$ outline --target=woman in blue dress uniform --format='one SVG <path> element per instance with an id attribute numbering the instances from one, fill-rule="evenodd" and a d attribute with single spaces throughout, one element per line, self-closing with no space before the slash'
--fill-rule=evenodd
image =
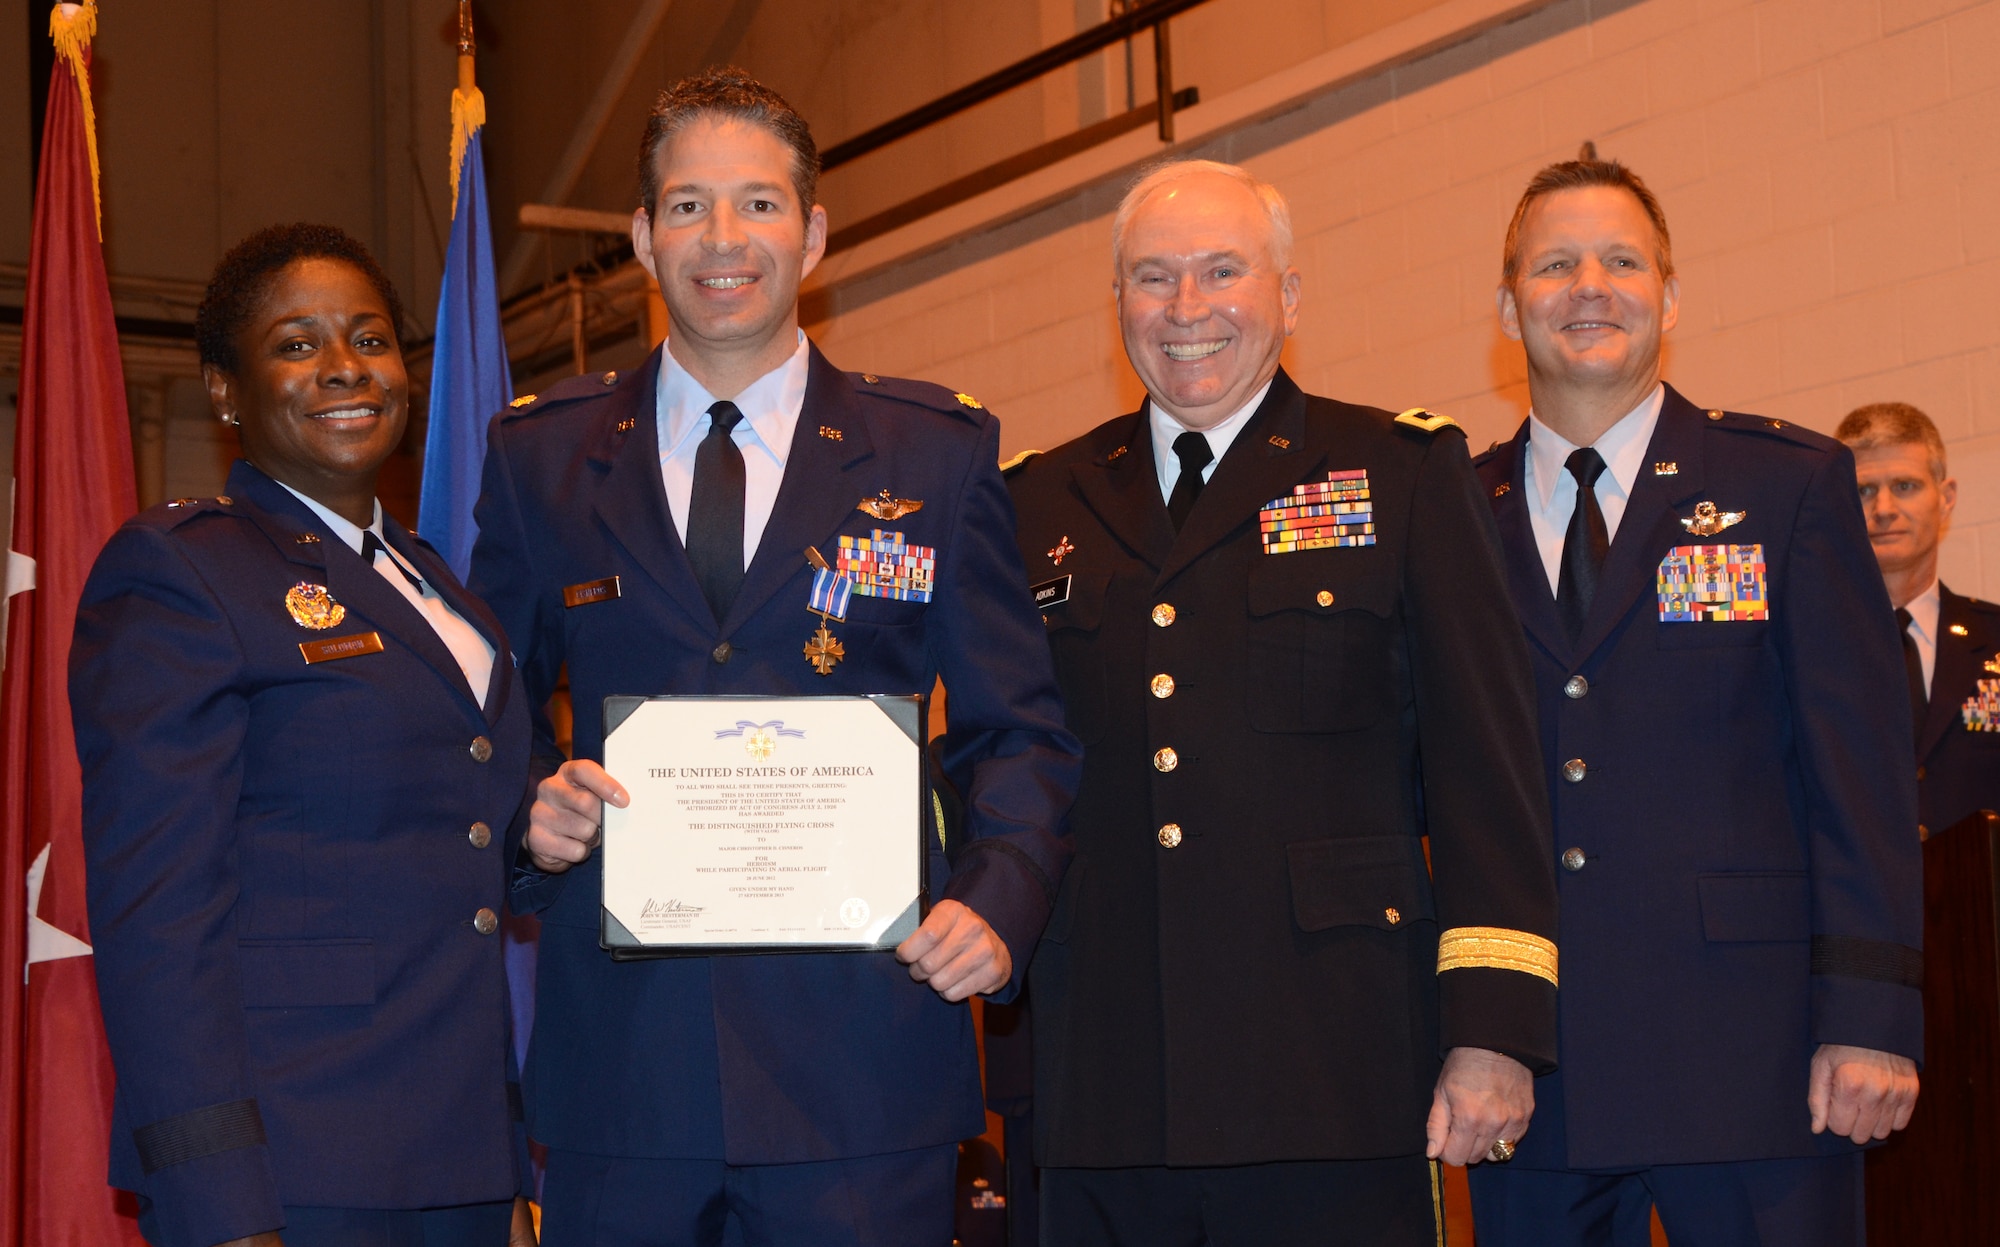
<path id="1" fill-rule="evenodd" d="M 506 834 L 525 789 L 529 734 L 526 703 L 501 627 L 428 546 L 385 515 L 375 497 L 378 470 L 403 438 L 409 401 L 394 291 L 364 247 L 334 228 L 295 224 L 253 234 L 221 260 L 196 321 L 204 375 L 217 416 L 239 429 L 243 451 L 223 495 L 158 505 L 123 525 L 98 558 L 79 607 L 69 686 L 82 765 L 91 934 L 117 1085 L 110 1181 L 139 1195 L 142 1230 L 156 1246 L 494 1247 L 532 1241 L 510 1107 L 506 986 L 497 923 L 514 849 Z"/>

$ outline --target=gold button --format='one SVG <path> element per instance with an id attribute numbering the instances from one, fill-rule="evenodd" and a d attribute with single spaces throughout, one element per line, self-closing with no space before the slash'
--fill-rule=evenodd
<path id="1" fill-rule="evenodd" d="M 1927 772 L 1925 767 L 1920 765 L 1917 769 L 1916 776 L 1917 780 L 1921 781 L 1925 780 L 1927 776 Z"/>
<path id="2" fill-rule="evenodd" d="M 1178 754 L 1172 747 L 1164 747 L 1154 753 L 1153 764 L 1157 770 L 1163 772 L 1171 772 L 1178 766 Z"/>
<path id="3" fill-rule="evenodd" d="M 1399 910 L 1394 907 L 1386 907 L 1384 913 L 1385 919 L 1392 925 L 1399 923 L 1401 916 Z"/>
<path id="4" fill-rule="evenodd" d="M 1724 414 L 1721 410 L 1711 409 L 1706 412 L 1707 418 L 1713 421 L 1718 421 L 1722 419 Z"/>
<path id="5" fill-rule="evenodd" d="M 1564 852 L 1561 858 L 1561 862 L 1564 868 L 1572 873 L 1581 871 L 1586 863 L 1586 856 L 1580 848 L 1572 847 Z"/>
<path id="6" fill-rule="evenodd" d="M 1927 841 L 1930 834 L 1927 827 L 1920 823 L 1918 828 L 1920 841 Z"/>
<path id="7" fill-rule="evenodd" d="M 481 849 L 488 847 L 491 841 L 491 830 L 488 824 L 482 821 L 472 823 L 468 833 L 468 839 L 474 848 Z"/>
<path id="8" fill-rule="evenodd" d="M 617 372 L 615 371 L 607 371 L 603 376 L 602 381 L 605 386 L 611 386 L 615 384 L 618 376 Z"/>
<path id="9" fill-rule="evenodd" d="M 233 505 L 233 498 L 226 495 L 216 497 L 216 501 L 223 506 L 228 506 Z"/>
<path id="10" fill-rule="evenodd" d="M 1564 777 L 1569 783 L 1579 783 L 1586 777 L 1588 767 L 1582 759 L 1578 758 L 1565 762 L 1562 769 Z"/>
<path id="11" fill-rule="evenodd" d="M 1590 686 L 1586 678 L 1579 674 L 1571 677 L 1563 687 L 1564 694 L 1571 699 L 1580 699 L 1587 695 Z"/>
<path id="12" fill-rule="evenodd" d="M 1149 684 L 1152 695 L 1160 699 L 1168 698 L 1175 692 L 1176 684 L 1172 676 L 1165 673 L 1154 675 Z"/>
<path id="13" fill-rule="evenodd" d="M 871 373 L 864 373 L 863 378 L 864 382 L 871 385 L 879 384 L 879 377 Z"/>
<path id="14" fill-rule="evenodd" d="M 490 935 L 497 929 L 498 923 L 497 916 L 494 910 L 483 907 L 476 911 L 473 921 L 474 928 L 480 935 Z"/>
<path id="15" fill-rule="evenodd" d="M 1176 617 L 1176 609 L 1169 603 L 1160 603 L 1153 608 L 1151 614 L 1152 621 L 1157 627 L 1164 628 L 1174 624 Z"/>
<path id="16" fill-rule="evenodd" d="M 1327 590 L 1321 589 L 1316 595 L 1315 600 L 1320 607 L 1329 607 L 1334 603 L 1335 598 L 1334 594 Z"/>
<path id="17" fill-rule="evenodd" d="M 733 653 L 733 647 L 729 641 L 722 641 L 711 652 L 711 659 L 718 664 L 726 664 L 730 659 Z"/>
<path id="18" fill-rule="evenodd" d="M 482 763 L 489 761 L 493 753 L 493 748 L 490 740 L 482 735 L 474 738 L 469 747 L 470 755 L 475 762 Z"/>
<path id="19" fill-rule="evenodd" d="M 1182 829 L 1178 823 L 1167 823 L 1160 827 L 1157 833 L 1157 841 L 1163 848 L 1172 849 L 1177 847 L 1181 844 L 1183 837 Z"/>

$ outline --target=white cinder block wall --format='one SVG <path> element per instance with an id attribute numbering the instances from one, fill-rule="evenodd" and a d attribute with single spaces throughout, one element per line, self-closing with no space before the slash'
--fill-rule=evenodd
<path id="1" fill-rule="evenodd" d="M 1496 330 L 1492 297 L 1506 219 L 1522 183 L 1543 162 L 1571 156 L 1585 137 L 1645 175 L 1669 213 L 1683 293 L 1681 324 L 1668 340 L 1667 377 L 1697 403 L 1780 416 L 1825 431 L 1859 403 L 1896 398 L 1922 406 L 1943 428 L 1961 490 L 1957 521 L 1945 545 L 1944 577 L 1959 590 L 2000 598 L 2000 0 L 1567 0 L 1452 48 L 1321 97 L 1303 109 L 1231 132 L 1196 153 L 1245 164 L 1284 190 L 1293 207 L 1305 293 L 1303 321 L 1284 362 L 1306 389 L 1395 409 L 1420 404 L 1455 415 L 1480 447 L 1514 429 L 1527 403 L 1518 348 Z M 813 333 L 840 366 L 934 379 L 977 396 L 1002 416 L 1005 452 L 1057 443 L 1136 405 L 1141 393 L 1122 356 L 1110 297 L 1109 220 L 1120 187 L 1095 185 L 1019 221 L 836 289 Z M 1238 31 L 1241 39 L 1283 38 L 1276 29 Z"/>

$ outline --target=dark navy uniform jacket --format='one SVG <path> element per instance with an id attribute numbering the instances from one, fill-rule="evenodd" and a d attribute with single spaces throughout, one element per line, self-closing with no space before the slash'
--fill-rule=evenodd
<path id="1" fill-rule="evenodd" d="M 470 581 L 515 636 L 531 701 L 543 704 L 565 666 L 575 708 L 575 756 L 601 760 L 605 696 L 669 694 L 929 694 L 941 674 L 948 691 L 951 734 L 942 761 L 968 808 L 964 841 L 950 867 L 935 854 L 931 895 L 960 900 L 993 925 L 1011 950 L 1019 983 L 1070 856 L 1062 825 L 1076 785 L 1079 746 L 1063 728 L 1060 701 L 1013 541 L 1014 519 L 997 466 L 998 426 L 990 414 L 934 385 L 841 373 L 813 350 L 804 405 L 774 508 L 727 619 L 716 622 L 675 532 L 662 481 L 656 422 L 659 352 L 632 374 L 574 377 L 492 424 Z M 815 1161 L 931 1146 L 977 1135 L 984 1125 L 970 1007 L 945 1002 L 887 953 L 758 955 L 615 962 L 599 946 L 602 873 L 598 857 L 551 877 L 523 867 L 516 901 L 542 913 L 537 1019 L 524 1078 L 532 1136 L 554 1148 L 629 1157 L 720 1158 L 739 1164 Z M 936 550 L 936 589 L 930 603 L 854 595 L 845 622 L 830 623 L 847 657 L 822 678 L 802 652 L 821 620 L 809 610 L 808 545 L 832 559 L 840 535 L 866 537 L 879 528 Z M 884 489 L 923 508 L 890 522 L 858 509 Z M 564 587 L 616 577 L 620 591 L 566 608 Z M 535 773 L 549 775 L 562 759 L 540 723 Z"/>
<path id="2" fill-rule="evenodd" d="M 1534 743 L 1533 685 L 1493 531 L 1459 431 L 1305 394 L 1282 371 L 1222 459 L 1178 534 L 1162 500 L 1144 408 L 1020 466 L 1009 478 L 1072 725 L 1086 745 L 1084 783 L 1071 819 L 1078 853 L 1032 970 L 1037 1160 L 1059 1166 L 1221 1165 L 1420 1154 L 1442 1050 L 1462 1045 L 1500 1050 L 1541 1071 L 1555 1058 L 1556 912 L 1547 812 Z M 1373 543 L 1265 553 L 1261 527 L 1302 488 L 1365 472 Z"/>
<path id="3" fill-rule="evenodd" d="M 498 620 L 460 587 L 434 550 L 385 517 L 386 539 L 496 651 L 484 711 L 431 624 L 292 495 L 253 466 L 238 462 L 223 497 L 159 505 L 123 525 L 100 554 L 82 596 L 71 659 L 70 692 L 83 777 L 90 924 L 101 1002 L 117 1076 L 110 1182 L 148 1199 L 158 1247 L 201 1247 L 283 1225 L 282 1205 L 417 1209 L 510 1199 L 518 1189 L 509 1102 L 508 1005 L 501 942 L 489 920 L 505 899 L 509 850 L 502 840 L 521 800 L 529 753 L 528 713 Z M 288 590 L 322 585 L 345 616 L 328 628 L 303 627 L 287 609 Z M 376 636 L 381 650 L 308 664 L 300 645 Z"/>
<path id="4" fill-rule="evenodd" d="M 1562 977 L 1559 1070 L 1537 1082 L 1537 1111 L 1512 1167 L 1599 1168 L 1805 1156 L 1853 1149 L 1845 1139 L 1812 1135 L 1806 1101 L 1810 1057 L 1820 1043 L 1856 1045 L 1922 1059 L 1921 876 L 1908 702 L 1898 638 L 1858 504 L 1851 453 L 1834 441 L 1780 420 L 1698 409 L 1670 388 L 1578 642 L 1567 639 L 1531 529 L 1522 480 L 1528 427 L 1476 460 L 1507 551 L 1510 577 L 1534 662 L 1543 754 L 1560 858 Z M 1686 565 L 1668 560 L 1689 546 L 1723 547 L 1730 580 L 1719 591 L 1744 618 L 1663 621 L 1661 599 L 1679 591 Z M 1696 535 L 1684 525 L 1703 501 L 1744 518 L 1714 535 Z"/>
<path id="5" fill-rule="evenodd" d="M 1921 823 L 1931 833 L 1941 832 L 1980 809 L 2000 810 L 2000 605 L 1958 595 L 1941 585 L 1938 633 L 1928 713 L 1916 736 Z"/>

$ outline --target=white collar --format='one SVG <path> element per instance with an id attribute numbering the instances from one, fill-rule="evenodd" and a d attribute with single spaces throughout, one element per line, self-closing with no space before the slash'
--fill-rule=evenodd
<path id="1" fill-rule="evenodd" d="M 1933 646 L 1937 644 L 1941 610 L 1940 580 L 1934 577 L 1927 589 L 1904 606 L 1911 616 L 1911 627 L 1917 631 L 1920 640 Z"/>
<path id="2" fill-rule="evenodd" d="M 810 363 L 810 347 L 801 329 L 795 351 L 781 364 L 757 379 L 732 399 L 762 446 L 782 468 L 786 460 L 806 390 Z M 661 458 L 671 458 L 696 431 L 706 435 L 708 411 L 718 400 L 687 371 L 663 343 L 657 404 Z"/>
<path id="3" fill-rule="evenodd" d="M 307 506 L 329 529 L 358 555 L 362 552 L 364 532 L 372 532 L 388 548 L 383 528 L 383 513 L 379 500 L 375 500 L 372 522 L 365 530 L 282 481 L 276 482 Z"/>
<path id="4" fill-rule="evenodd" d="M 1620 496 L 1628 499 L 1633 489 L 1664 403 L 1664 385 L 1657 383 L 1645 399 L 1591 443 L 1603 459 Z M 1568 457 L 1579 448 L 1541 421 L 1530 409 L 1527 475 L 1537 492 L 1539 508 L 1545 513 L 1564 474 Z"/>
<path id="5" fill-rule="evenodd" d="M 1156 463 L 1163 480 L 1170 482 L 1179 476 L 1179 461 L 1173 450 L 1173 443 L 1181 434 L 1190 430 L 1149 396 L 1148 401 L 1149 423 Z M 1211 469 L 1204 477 L 1212 474 L 1213 466 L 1219 464 L 1237 435 L 1263 402 L 1275 379 L 1275 375 L 1261 387 L 1243 405 L 1222 422 L 1202 432 L 1212 451 Z"/>

